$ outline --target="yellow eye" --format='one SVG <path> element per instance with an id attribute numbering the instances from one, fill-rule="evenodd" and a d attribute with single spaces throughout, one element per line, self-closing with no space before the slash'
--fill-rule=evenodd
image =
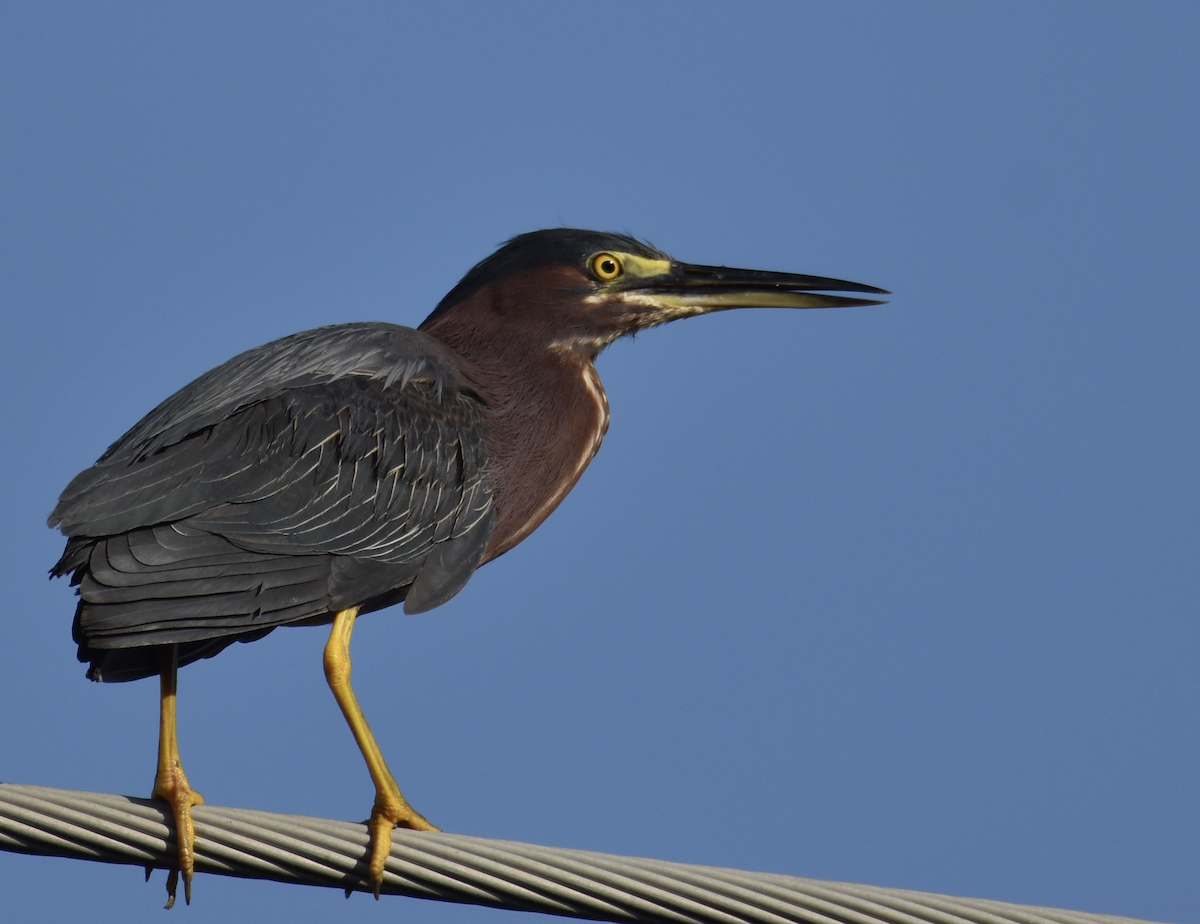
<path id="1" fill-rule="evenodd" d="M 591 266 L 594 273 L 601 281 L 611 281 L 622 274 L 622 266 L 620 260 L 613 254 L 605 252 L 597 255 L 593 258 Z"/>

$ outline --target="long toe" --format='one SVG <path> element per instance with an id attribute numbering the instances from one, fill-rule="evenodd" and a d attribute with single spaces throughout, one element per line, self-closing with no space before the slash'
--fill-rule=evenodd
<path id="1" fill-rule="evenodd" d="M 192 807 L 204 803 L 203 796 L 189 787 L 181 774 L 171 774 L 167 781 L 155 780 L 154 796 L 167 802 L 171 809 L 175 824 L 178 855 L 178 868 L 169 872 L 167 882 L 168 900 L 165 907 L 169 909 L 174 906 L 178 879 L 183 878 L 185 903 L 190 904 L 192 883 L 195 863 L 195 837 L 191 811 Z"/>
<path id="2" fill-rule="evenodd" d="M 371 843 L 368 871 L 375 898 L 379 899 L 387 859 L 390 855 L 392 840 L 392 829 L 397 826 L 408 828 L 413 830 L 437 832 L 441 830 L 429 822 L 419 813 L 414 810 L 401 798 L 398 804 L 389 799 L 384 806 L 377 800 L 368 823 Z"/>

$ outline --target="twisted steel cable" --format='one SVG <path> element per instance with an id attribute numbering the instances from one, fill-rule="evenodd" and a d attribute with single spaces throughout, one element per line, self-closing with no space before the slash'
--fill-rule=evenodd
<path id="1" fill-rule="evenodd" d="M 614 922 L 692 922 L 696 924 L 748 922 L 807 924 L 1115 924 L 1128 918 L 918 892 L 622 856 L 441 833 L 421 833 L 397 829 L 382 889 L 384 893 Z M 364 824 L 205 805 L 194 808 L 197 871 L 370 892 L 365 879 L 368 836 Z M 168 868 L 177 856 L 168 813 L 152 800 L 18 784 L 0 784 L 0 850 Z"/>

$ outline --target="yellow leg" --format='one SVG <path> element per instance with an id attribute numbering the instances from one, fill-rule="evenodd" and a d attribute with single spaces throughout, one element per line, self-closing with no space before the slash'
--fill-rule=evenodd
<path id="1" fill-rule="evenodd" d="M 392 828 L 398 825 L 416 830 L 439 831 L 408 804 L 389 770 L 355 696 L 350 683 L 351 663 L 349 655 L 350 639 L 359 608 L 353 607 L 336 613 L 330 636 L 324 651 L 324 668 L 328 684 L 348 724 L 363 755 L 376 790 L 376 796 L 369 822 L 371 849 L 368 869 L 375 896 L 379 898 L 385 863 L 390 853 Z"/>
<path id="2" fill-rule="evenodd" d="M 172 645 L 163 648 L 160 658 L 160 727 L 157 769 L 152 795 L 167 802 L 171 808 L 175 821 L 179 861 L 178 869 L 169 871 L 167 884 L 168 898 L 166 909 L 173 907 L 179 874 L 184 879 L 185 903 L 190 904 L 191 886 L 194 870 L 194 830 L 190 811 L 192 807 L 203 803 L 203 797 L 190 788 L 180 760 L 177 738 L 176 717 L 177 647 Z"/>

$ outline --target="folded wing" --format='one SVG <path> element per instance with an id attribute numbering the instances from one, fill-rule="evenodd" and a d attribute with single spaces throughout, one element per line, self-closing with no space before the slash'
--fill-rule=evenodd
<path id="1" fill-rule="evenodd" d="M 382 325 L 349 325 L 306 332 L 241 355 L 197 380 L 154 410 L 68 486 L 49 521 L 71 537 L 53 574 L 71 573 L 81 592 L 73 632 L 93 679 L 128 680 L 157 672 L 156 645 L 178 644 L 181 664 L 213 655 L 234 641 L 259 639 L 278 625 L 327 623 L 339 609 L 357 605 L 365 612 L 404 600 L 410 613 L 444 603 L 464 586 L 485 553 L 495 517 L 488 471 L 490 463 L 478 400 L 458 382 L 438 343 L 414 330 Z"/>

